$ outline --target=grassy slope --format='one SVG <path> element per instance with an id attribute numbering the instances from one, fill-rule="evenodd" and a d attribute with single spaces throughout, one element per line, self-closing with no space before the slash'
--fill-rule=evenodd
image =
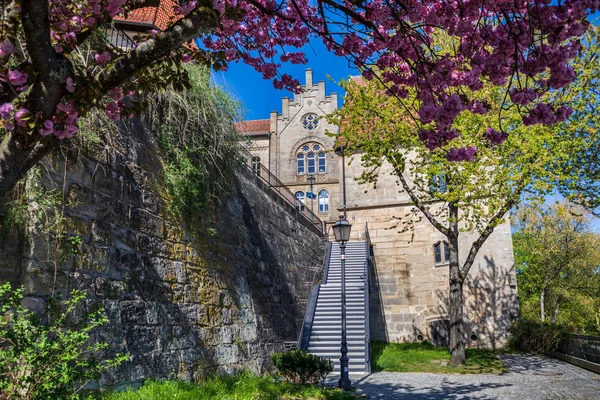
<path id="1" fill-rule="evenodd" d="M 166 399 L 191 400 L 217 399 L 222 400 L 253 400 L 258 399 L 262 400 L 295 399 L 328 400 L 355 400 L 354 396 L 342 393 L 338 390 L 325 390 L 319 388 L 281 383 L 270 377 L 261 377 L 249 374 L 242 374 L 235 376 L 225 376 L 215 377 L 199 384 L 181 381 L 147 381 L 138 391 L 131 391 L 105 394 L 100 399 L 105 400 L 162 400 Z"/>
<path id="2" fill-rule="evenodd" d="M 466 349 L 466 363 L 459 367 L 448 365 L 450 355 L 448 349 L 441 347 L 436 347 L 427 342 L 419 343 L 402 343 L 398 344 L 392 343 L 372 342 L 372 371 L 403 372 L 459 373 L 499 373 L 506 372 L 506 369 L 493 351 L 484 349 Z"/>

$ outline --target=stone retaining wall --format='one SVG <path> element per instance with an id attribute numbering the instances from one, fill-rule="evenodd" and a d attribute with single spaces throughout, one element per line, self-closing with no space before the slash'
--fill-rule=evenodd
<path id="1" fill-rule="evenodd" d="M 55 154 L 41 166 L 44 185 L 53 186 L 64 193 L 68 234 L 78 236 L 83 240 L 77 255 L 59 261 L 53 252 L 53 238 L 42 235 L 39 225 L 31 224 L 22 238 L 16 230 L 0 242 L 0 280 L 24 285 L 27 306 L 42 309 L 45 300 L 53 291 L 66 293 L 76 288 L 88 292 L 87 311 L 100 304 L 105 309 L 110 321 L 95 334 L 109 343 L 108 353 L 127 352 L 132 356 L 130 361 L 100 381 L 104 387 L 138 383 L 147 378 L 173 378 L 196 379 L 208 373 L 246 369 L 259 372 L 268 366 L 270 353 L 283 349 L 283 342 L 297 339 L 310 286 L 319 276 L 325 252 L 325 243 L 317 231 L 289 206 L 275 197 L 251 175 L 242 171 L 232 183 L 231 194 L 206 214 L 200 234 L 192 234 L 167 210 L 169 196 L 162 182 L 162 162 L 156 146 L 140 124 L 133 122 L 93 158 L 68 149 Z"/>

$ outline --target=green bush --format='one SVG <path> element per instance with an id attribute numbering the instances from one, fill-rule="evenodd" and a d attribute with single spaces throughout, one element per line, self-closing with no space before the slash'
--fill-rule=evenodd
<path id="1" fill-rule="evenodd" d="M 292 351 L 272 354 L 271 358 L 276 368 L 278 373 L 285 381 L 297 384 L 316 384 L 322 381 L 333 371 L 334 367 L 332 361 L 328 359 L 321 358 L 315 355 L 306 352 L 302 350 L 294 350 Z"/>
<path id="2" fill-rule="evenodd" d="M 563 326 L 555 324 L 538 322 L 526 320 L 521 320 L 514 323 L 510 329 L 509 347 L 513 349 L 529 353 L 546 353 L 557 348 L 561 340 L 565 339 L 569 333 L 569 329 Z"/>
<path id="3" fill-rule="evenodd" d="M 34 313 L 21 305 L 23 288 L 12 291 L 9 283 L 0 286 L 0 391 L 2 400 L 25 399 L 81 399 L 80 391 L 89 381 L 99 378 L 102 372 L 121 363 L 129 357 L 118 355 L 113 359 L 104 361 L 97 360 L 95 355 L 106 347 L 106 343 L 90 344 L 90 333 L 94 328 L 108 321 L 102 309 L 89 314 L 82 326 L 74 326 L 72 320 L 86 294 L 74 289 L 69 300 L 48 302 L 52 305 L 42 318 L 38 318 Z"/>

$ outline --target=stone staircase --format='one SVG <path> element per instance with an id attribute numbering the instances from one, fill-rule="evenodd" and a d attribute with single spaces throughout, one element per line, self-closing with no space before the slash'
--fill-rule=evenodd
<path id="1" fill-rule="evenodd" d="M 347 242 L 346 247 L 345 277 L 346 293 L 346 318 L 349 366 L 349 374 L 362 374 L 370 372 L 368 309 L 368 252 L 366 242 Z M 335 366 L 334 374 L 339 374 L 340 370 L 341 326 L 341 271 L 340 248 L 338 243 L 332 242 L 329 251 L 329 259 L 326 263 L 323 282 L 314 293 L 318 292 L 316 299 L 316 307 L 313 301 L 312 325 L 309 323 L 310 334 L 308 342 L 305 346 L 309 353 L 332 360 Z"/>

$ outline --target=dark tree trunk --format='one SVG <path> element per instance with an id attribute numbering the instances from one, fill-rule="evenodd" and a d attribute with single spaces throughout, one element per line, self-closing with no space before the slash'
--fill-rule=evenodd
<path id="1" fill-rule="evenodd" d="M 450 362 L 454 365 L 461 365 L 465 360 L 465 344 L 463 315 L 464 311 L 463 286 L 464 280 L 461 273 L 459 261 L 459 251 L 458 209 L 457 205 L 453 203 L 449 203 L 449 228 L 448 232 L 449 248 L 449 303 L 450 325 L 450 351 L 451 355 Z"/>

